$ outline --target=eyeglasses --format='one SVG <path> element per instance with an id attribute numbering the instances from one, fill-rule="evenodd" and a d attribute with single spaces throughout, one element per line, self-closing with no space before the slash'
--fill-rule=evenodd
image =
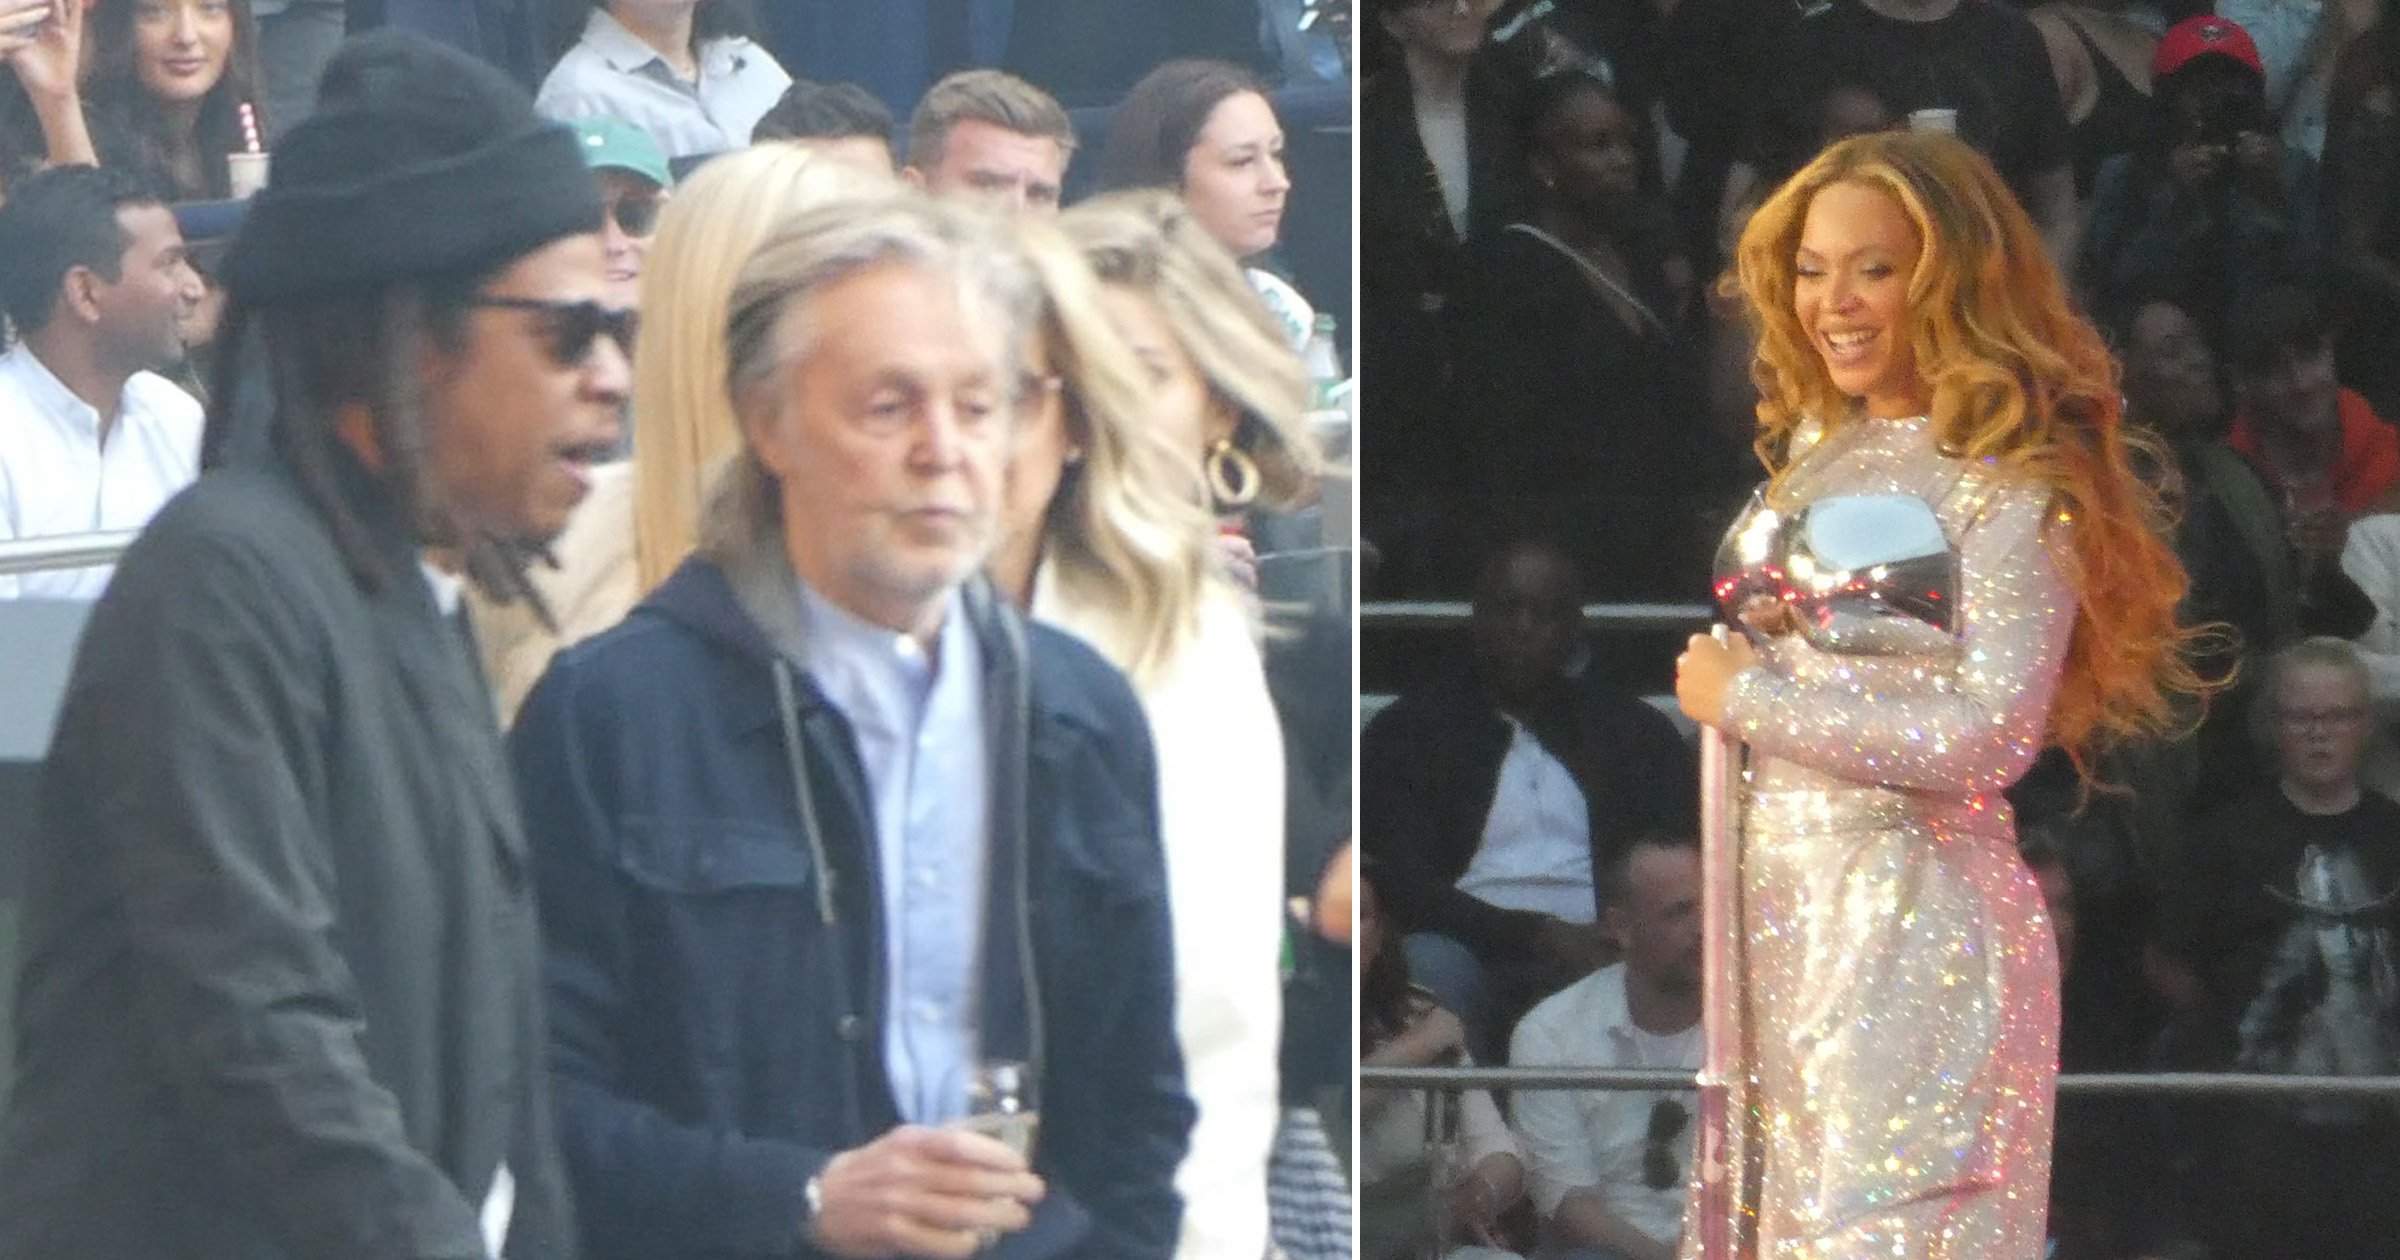
<path id="1" fill-rule="evenodd" d="M 1653 1189 L 1666 1189 L 1678 1182 L 1681 1172 L 1681 1161 L 1676 1143 L 1690 1119 L 1690 1113 L 1681 1102 L 1673 1098 L 1660 1098 L 1652 1107 L 1644 1140 L 1642 1174 L 1644 1184 Z"/>
<path id="2" fill-rule="evenodd" d="M 2356 723 L 2368 715 L 2364 706 L 2346 706 L 2337 708 L 2310 710 L 2278 709 L 2278 718 L 2286 726 L 2298 729 L 2330 730 Z"/>
<path id="3" fill-rule="evenodd" d="M 654 231 L 663 208 L 664 199 L 657 196 L 628 196 L 609 199 L 605 204 L 605 213 L 625 235 L 633 237 L 647 237 Z"/>
<path id="4" fill-rule="evenodd" d="M 534 313 L 549 354 L 561 368 L 576 368 L 587 362 L 596 340 L 606 334 L 630 360 L 640 320 L 637 310 L 615 309 L 589 299 L 572 302 L 479 294 L 467 303 L 472 307 L 520 310 Z"/>

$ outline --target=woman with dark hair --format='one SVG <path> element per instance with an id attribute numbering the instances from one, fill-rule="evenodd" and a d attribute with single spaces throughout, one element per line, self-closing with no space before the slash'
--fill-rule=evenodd
<path id="1" fill-rule="evenodd" d="M 1708 541 L 1694 527 L 1694 496 L 1716 479 L 1701 474 L 1710 462 L 1730 468 L 1732 451 L 1709 453 L 1696 413 L 1688 314 L 1693 286 L 1660 190 L 1642 177 L 1646 125 L 1595 77 L 1572 71 L 1540 81 L 1528 102 L 1524 127 L 1532 211 L 1477 243 L 1461 276 L 1451 323 L 1455 369 L 1449 463 L 1504 513 L 1573 514 L 1586 552 L 1599 545 L 1611 595 L 1669 595 L 1704 582 Z"/>
<path id="2" fill-rule="evenodd" d="M 2333 240 L 2334 273 L 2343 317 L 2336 357 L 2345 383 L 2367 397 L 2380 416 L 2400 415 L 2400 14 L 2385 0 L 2374 23 L 2342 48 L 2333 71 L 2323 168 Z"/>
<path id="3" fill-rule="evenodd" d="M 612 117 L 647 128 L 672 160 L 746 148 L 757 122 L 774 106 L 793 80 L 773 56 L 753 41 L 750 15 L 734 0 L 568 0 L 571 25 L 561 31 L 562 53 L 542 83 L 536 104 L 540 112 L 551 118 Z"/>
<path id="4" fill-rule="evenodd" d="M 1156 187 L 1177 192 L 1206 233 L 1244 265 L 1249 282 L 1276 317 L 1296 350 L 1305 344 L 1314 322 L 1315 310 L 1288 281 L 1254 264 L 1277 243 L 1291 183 L 1284 162 L 1285 139 L 1264 83 L 1250 71 L 1227 62 L 1187 59 L 1166 62 L 1137 83 L 1113 115 L 1101 155 L 1100 182 L 1104 190 Z"/>
<path id="5" fill-rule="evenodd" d="M 99 0 L 85 13 L 69 2 L 55 23 L 58 51 L 32 72 L 18 59 L 15 86 L 7 88 L 9 169 L 17 173 L 37 160 L 55 164 L 93 161 L 137 172 L 172 200 L 220 199 L 230 195 L 228 155 L 247 149 L 241 106 L 255 105 L 260 91 L 256 49 L 257 35 L 248 0 Z M 80 74 L 57 73 L 60 60 L 81 66 Z M 77 115 L 85 134 L 76 135 Z M 251 127 L 264 126 L 254 113 Z"/>

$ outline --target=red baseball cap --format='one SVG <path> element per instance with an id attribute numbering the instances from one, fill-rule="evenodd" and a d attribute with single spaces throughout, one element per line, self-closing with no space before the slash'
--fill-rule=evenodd
<path id="1" fill-rule="evenodd" d="M 2167 30 L 2156 47 L 2153 59 L 2154 78 L 2170 75 L 2198 57 L 2212 54 L 2232 59 L 2263 78 L 2263 65 L 2253 38 L 2237 23 L 2217 16 L 2204 15 L 2185 19 Z"/>

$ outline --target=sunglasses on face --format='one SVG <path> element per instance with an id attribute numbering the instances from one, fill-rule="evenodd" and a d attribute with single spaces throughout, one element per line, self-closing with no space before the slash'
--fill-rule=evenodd
<path id="1" fill-rule="evenodd" d="M 1654 1105 L 1649 1117 L 1643 1151 L 1642 1176 L 1645 1185 L 1653 1189 L 1666 1189 L 1677 1183 L 1681 1170 L 1676 1141 L 1690 1120 L 1690 1113 L 1679 1100 L 1661 1097 Z"/>
<path id="2" fill-rule="evenodd" d="M 598 338 L 606 334 L 630 361 L 640 318 L 637 311 L 613 309 L 589 299 L 572 302 L 487 295 L 478 295 L 468 303 L 474 307 L 527 311 L 533 313 L 550 357 L 562 368 L 577 368 L 587 361 Z"/>
<path id="3" fill-rule="evenodd" d="M 647 237 L 655 230 L 663 208 L 663 198 L 655 196 L 628 196 L 608 199 L 605 204 L 605 212 L 623 234 L 632 237 Z"/>

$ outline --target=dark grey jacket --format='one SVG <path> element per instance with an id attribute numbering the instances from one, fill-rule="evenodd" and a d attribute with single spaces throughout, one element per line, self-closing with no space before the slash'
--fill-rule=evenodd
<path id="1" fill-rule="evenodd" d="M 388 513 L 373 517 L 377 545 L 396 580 L 370 594 L 340 560 L 325 523 L 281 470 L 214 471 L 164 509 L 127 555 L 83 639 L 41 789 L 43 820 L 27 858 L 16 1093 L 0 1134 L 0 1257 L 13 1260 L 483 1260 L 478 1213 L 504 1159 L 517 1187 L 508 1256 L 521 1260 L 570 1256 L 574 1234 L 548 1109 L 536 930 L 525 844 L 489 701 L 459 634 L 439 615 L 417 566 L 416 542 Z"/>

